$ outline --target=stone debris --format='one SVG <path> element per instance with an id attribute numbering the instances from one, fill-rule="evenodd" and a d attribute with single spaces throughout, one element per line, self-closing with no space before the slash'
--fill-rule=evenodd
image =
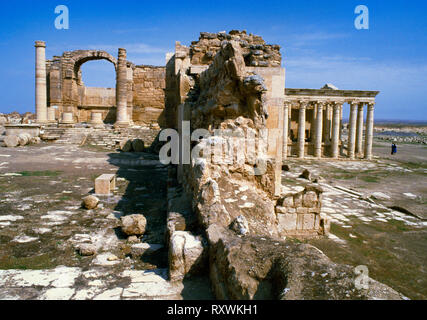
<path id="1" fill-rule="evenodd" d="M 131 254 L 133 258 L 137 258 L 142 256 L 145 255 L 151 254 L 156 252 L 164 247 L 162 244 L 156 244 L 140 243 L 136 243 L 138 244 L 133 244 L 131 247 Z"/>
<path id="2" fill-rule="evenodd" d="M 240 215 L 233 221 L 231 225 L 231 229 L 237 233 L 239 235 L 245 235 L 249 233 L 249 226 L 247 221 L 245 217 L 241 215 Z"/>
<path id="3" fill-rule="evenodd" d="M 95 209 L 98 205 L 100 201 L 98 198 L 92 195 L 90 195 L 83 198 L 83 204 L 82 202 L 83 207 L 89 210 Z"/>
<path id="4" fill-rule="evenodd" d="M 304 169 L 304 170 L 300 176 L 300 178 L 306 179 L 307 180 L 311 180 L 311 173 L 308 169 Z"/>
<path id="5" fill-rule="evenodd" d="M 23 236 L 18 236 L 13 239 L 12 242 L 22 243 L 26 243 L 31 242 L 38 240 L 38 238 L 36 237 L 32 237 L 25 235 L 21 235 Z"/>
<path id="6" fill-rule="evenodd" d="M 391 200 L 391 197 L 384 193 L 380 192 L 376 192 L 372 193 L 371 197 L 378 200 Z"/>
<path id="7" fill-rule="evenodd" d="M 84 243 L 85 244 L 80 244 L 78 247 L 79 254 L 83 256 L 90 256 L 95 255 L 97 251 L 96 246 L 92 244 L 88 244 Z"/>
<path id="8" fill-rule="evenodd" d="M 6 136 L 3 141 L 6 147 L 17 147 L 19 144 L 19 139 L 18 137 L 14 135 L 9 135 L 11 136 Z"/>
<path id="9" fill-rule="evenodd" d="M 121 217 L 121 224 L 122 224 L 121 228 L 124 233 L 129 236 L 130 236 L 134 235 L 139 236 L 144 234 L 146 230 L 146 226 L 147 222 L 145 217 L 143 215 L 139 214 L 132 214 L 134 215 L 130 215 Z"/>
<path id="10" fill-rule="evenodd" d="M 134 139 L 132 142 L 132 148 L 134 152 L 143 152 L 145 147 L 144 146 L 144 141 L 140 139 Z"/>
<path id="11" fill-rule="evenodd" d="M 120 260 L 118 260 L 114 258 L 111 261 L 111 258 L 116 256 L 111 253 L 101 253 L 103 254 L 98 254 L 92 262 L 93 265 L 98 266 L 110 266 L 115 265 L 120 263 Z"/>
<path id="12" fill-rule="evenodd" d="M 121 151 L 125 152 L 129 152 L 132 151 L 132 141 L 128 139 L 124 139 L 121 141 L 120 142 L 119 146 Z"/>
<path id="13" fill-rule="evenodd" d="M 129 236 L 127 240 L 128 243 L 140 243 L 140 239 L 136 236 Z"/>
<path id="14" fill-rule="evenodd" d="M 203 240 L 200 236 L 196 236 L 186 231 L 175 231 L 171 236 L 169 244 L 169 274 L 171 281 L 181 281 L 187 274 L 191 273 L 193 274 L 199 272 L 204 269 L 207 259 L 207 254 Z"/>

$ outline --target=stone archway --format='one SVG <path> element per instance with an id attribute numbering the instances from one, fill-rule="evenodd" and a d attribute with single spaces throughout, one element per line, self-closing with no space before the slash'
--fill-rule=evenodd
<path id="1" fill-rule="evenodd" d="M 70 52 L 65 52 L 62 59 L 63 73 L 62 72 L 63 80 L 63 112 L 72 112 L 74 122 L 88 122 L 91 117 L 91 112 L 96 112 L 100 111 L 107 122 L 114 122 L 116 115 L 116 89 L 102 88 L 86 88 L 83 83 L 81 77 L 81 67 L 85 62 L 100 60 L 105 60 L 113 64 L 117 78 L 118 60 L 107 52 L 99 50 L 77 50 Z"/>
<path id="2" fill-rule="evenodd" d="M 81 78 L 80 73 L 81 66 L 85 63 L 89 61 L 104 60 L 111 62 L 114 66 L 115 70 L 117 70 L 117 59 L 112 56 L 112 55 L 105 51 L 95 50 L 76 50 L 78 51 L 73 51 L 71 57 L 74 62 L 73 70 L 75 79 L 76 78 L 79 82 Z"/>

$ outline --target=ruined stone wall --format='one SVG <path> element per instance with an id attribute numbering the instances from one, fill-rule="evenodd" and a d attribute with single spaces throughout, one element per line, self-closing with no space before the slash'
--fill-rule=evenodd
<path id="1" fill-rule="evenodd" d="M 118 61 L 107 52 L 92 50 L 78 50 L 70 52 L 64 52 L 62 56 L 54 56 L 52 60 L 46 60 L 47 78 L 47 88 L 48 106 L 57 106 L 55 117 L 60 120 L 62 112 L 73 112 L 73 120 L 77 122 L 89 122 L 91 112 L 101 112 L 104 122 L 111 123 L 116 121 L 116 89 L 86 87 L 82 81 L 81 66 L 88 61 L 103 59 L 109 61 L 116 67 Z M 157 128 L 163 121 L 163 111 L 165 103 L 165 80 L 166 74 L 165 67 L 147 66 L 136 66 L 127 60 L 127 111 L 134 124 Z"/>
<path id="2" fill-rule="evenodd" d="M 202 32 L 198 41 L 191 42 L 190 50 L 191 64 L 196 65 L 206 65 L 212 63 L 216 54 L 221 48 L 222 41 L 234 41 L 238 42 L 242 50 L 241 51 L 247 66 L 274 67 L 280 67 L 281 63 L 280 45 L 270 45 L 266 44 L 262 37 L 251 34 L 248 35 L 246 31 L 231 30 L 228 34 L 224 32 L 216 33 L 212 33 Z"/>
<path id="3" fill-rule="evenodd" d="M 181 156 L 179 165 L 169 167 L 168 198 L 167 239 L 169 243 L 169 273 L 172 281 L 180 281 L 187 275 L 205 270 L 208 264 L 210 279 L 216 297 L 220 299 L 295 299 L 334 297 L 338 299 L 349 296 L 350 291 L 356 297 L 371 297 L 375 292 L 362 293 L 354 290 L 354 275 L 351 267 L 334 265 L 323 253 L 309 245 L 282 241 L 289 236 L 318 236 L 328 232 L 328 222 L 321 214 L 322 189 L 317 185 L 309 185 L 300 192 L 290 194 L 281 192 L 282 139 L 283 131 L 284 72 L 280 67 L 252 67 L 248 65 L 239 42 L 233 40 L 223 42 L 210 63 L 204 67 L 192 64 L 191 49 L 177 43 L 175 55 L 167 64 L 167 99 L 166 118 L 175 118 L 174 122 L 180 134 L 180 152 L 185 151 L 185 139 L 192 136 L 192 157 L 188 165 Z M 302 276 L 306 274 L 320 274 L 327 271 L 331 273 L 332 281 Z M 247 148 L 248 132 L 256 141 L 256 154 Z M 219 152 L 209 152 L 219 146 Z"/>
<path id="4" fill-rule="evenodd" d="M 167 78 L 175 92 L 170 91 L 177 104 L 174 110 L 167 110 L 175 115 L 178 130 L 182 136 L 197 132 L 199 140 L 192 144 L 193 149 L 198 148 L 198 155 L 192 158 L 190 164 L 185 164 L 181 158 L 177 170 L 178 179 L 193 200 L 193 209 L 197 213 L 200 225 L 207 229 L 212 224 L 217 224 L 228 228 L 237 217 L 243 216 L 248 224 L 249 233 L 280 237 L 290 235 L 318 235 L 324 233 L 326 222 L 320 217 L 321 197 L 322 190 L 311 186 L 297 196 L 292 208 L 288 208 L 281 192 L 281 162 L 283 131 L 284 70 L 280 68 L 280 55 L 270 59 L 268 65 L 255 67 L 248 65 L 247 54 L 247 47 L 242 46 L 242 36 L 246 37 L 246 32 L 233 32 L 228 35 L 202 33 L 200 41 L 188 48 L 177 43 L 173 63 L 168 63 Z M 193 65 L 194 55 L 194 48 L 203 40 L 215 42 L 216 47 L 218 38 L 233 40 L 222 40 L 210 64 L 203 68 Z M 261 38 L 251 35 L 249 39 L 260 50 L 269 50 L 277 46 L 266 45 Z M 190 123 L 190 132 L 185 132 L 183 120 Z M 181 140 L 181 152 L 184 147 Z M 270 67 L 273 63 L 279 66 Z M 200 133 L 200 128 L 206 131 Z"/>
<path id="5" fill-rule="evenodd" d="M 161 119 L 164 107 L 166 80 L 166 72 L 165 67 L 147 66 L 136 66 L 133 75 L 133 120 L 135 124 L 148 125 L 158 123 L 162 124 L 162 119 Z"/>

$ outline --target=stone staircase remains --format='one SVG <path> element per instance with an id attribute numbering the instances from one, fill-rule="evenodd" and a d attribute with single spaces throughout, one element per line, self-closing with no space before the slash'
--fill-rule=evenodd
<path id="1" fill-rule="evenodd" d="M 119 142 L 124 139 L 133 139 L 138 138 L 144 141 L 146 146 L 150 146 L 160 131 L 159 129 L 155 129 L 144 127 L 136 127 L 115 129 L 115 128 L 106 126 L 103 128 L 83 127 L 85 126 L 77 127 L 63 127 L 49 126 L 44 128 L 43 132 L 41 134 L 41 139 L 47 141 L 53 141 L 58 144 L 83 145 L 89 145 L 96 146 L 108 149 L 112 149 L 116 148 Z"/>

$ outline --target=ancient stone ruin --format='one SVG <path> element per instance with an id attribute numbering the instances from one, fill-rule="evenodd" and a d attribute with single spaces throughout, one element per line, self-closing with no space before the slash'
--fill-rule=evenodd
<path id="1" fill-rule="evenodd" d="M 317 183 L 309 183 L 300 191 L 288 192 L 282 182 L 282 166 L 288 157 L 326 157 L 351 159 L 362 157 L 368 160 L 372 158 L 373 113 L 376 91 L 339 90 L 331 85 L 318 89 L 285 89 L 285 75 L 279 46 L 266 44 L 262 37 L 234 30 L 227 33 L 201 33 L 199 39 L 186 46 L 176 41 L 174 53 L 168 53 L 165 67 L 138 66 L 127 60 L 125 49 L 119 49 L 117 58 L 104 51 L 82 50 L 67 52 L 50 60 L 45 59 L 45 42 L 36 41 L 36 126 L 45 140 L 69 141 L 80 145 L 90 140 L 107 140 L 103 144 L 110 147 L 119 146 L 122 151 L 143 151 L 146 145 L 152 145 L 151 151 L 159 152 L 159 160 L 168 166 L 167 197 L 167 228 L 165 236 L 169 254 L 169 280 L 179 282 L 195 274 L 208 274 L 216 299 L 299 299 L 401 297 L 397 292 L 373 280 L 370 289 L 363 291 L 355 289 L 353 269 L 349 266 L 333 264 L 318 248 L 298 242 L 285 242 L 291 238 L 300 239 L 322 237 L 329 234 L 330 222 L 322 212 L 322 187 Z M 116 69 L 116 89 L 84 87 L 80 68 L 85 62 L 100 59 L 110 61 Z M 122 230 L 131 243 L 144 233 L 148 225 L 144 216 L 136 214 L 121 217 Z M 115 174 L 104 174 L 95 181 L 97 193 L 107 195 L 115 188 Z M 343 103 L 351 104 L 348 142 L 346 147 L 341 137 Z M 132 246 L 132 257 L 157 248 L 144 243 Z M 84 199 L 83 206 L 89 209 L 96 208 L 100 200 L 91 195 Z M 85 256 L 96 254 L 94 248 L 82 245 L 79 252 Z M 363 108 L 368 105 L 365 140 L 363 146 Z M 318 275 L 328 272 L 328 282 L 305 273 Z M 118 138 L 119 145 L 110 142 Z"/>

